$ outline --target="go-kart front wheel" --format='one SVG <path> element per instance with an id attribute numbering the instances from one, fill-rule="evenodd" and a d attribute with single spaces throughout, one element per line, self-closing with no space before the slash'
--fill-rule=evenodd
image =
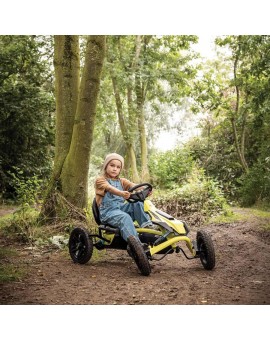
<path id="1" fill-rule="evenodd" d="M 136 263 L 136 264 L 142 275 L 147 276 L 149 276 L 151 272 L 151 267 L 149 263 L 149 261 L 142 246 L 138 240 L 133 236 L 129 236 L 127 243 L 128 243 L 128 252 L 133 258 Z"/>
<path id="2" fill-rule="evenodd" d="M 212 270 L 215 266 L 215 255 L 214 246 L 211 237 L 207 231 L 203 230 L 197 232 L 197 236 L 196 238 L 197 242 L 197 246 L 201 262 L 204 268 L 208 270 Z"/>
<path id="3" fill-rule="evenodd" d="M 72 231 L 70 235 L 69 242 L 69 252 L 72 259 L 75 263 L 85 264 L 89 261 L 92 255 L 93 251 L 93 243 L 92 238 L 89 237 L 89 234 L 87 230 L 82 227 L 77 227 L 72 230 Z"/>

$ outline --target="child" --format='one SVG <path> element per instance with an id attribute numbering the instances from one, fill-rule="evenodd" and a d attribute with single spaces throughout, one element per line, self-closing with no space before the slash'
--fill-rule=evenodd
<path id="1" fill-rule="evenodd" d="M 133 221 L 137 221 L 141 227 L 151 227 L 152 223 L 149 216 L 144 211 L 143 204 L 142 202 L 130 203 L 124 201 L 129 198 L 131 194 L 127 190 L 136 185 L 125 178 L 119 178 L 119 175 L 124 166 L 124 160 L 122 156 L 116 153 L 113 153 L 106 156 L 103 166 L 101 176 L 98 177 L 95 184 L 96 200 L 100 213 L 100 219 L 102 223 L 111 225 L 119 228 L 122 237 L 129 245 L 129 238 L 133 235 L 141 245 Z"/>

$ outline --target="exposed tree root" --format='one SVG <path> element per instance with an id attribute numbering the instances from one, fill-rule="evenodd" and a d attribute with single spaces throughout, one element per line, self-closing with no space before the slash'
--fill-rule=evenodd
<path id="1" fill-rule="evenodd" d="M 39 219 L 42 224 L 51 225 L 55 225 L 59 224 L 62 225 L 68 222 L 73 221 L 80 222 L 83 224 L 88 224 L 86 213 L 86 211 L 77 207 L 71 203 L 58 191 L 55 191 L 47 197 L 43 205 L 41 210 Z"/>

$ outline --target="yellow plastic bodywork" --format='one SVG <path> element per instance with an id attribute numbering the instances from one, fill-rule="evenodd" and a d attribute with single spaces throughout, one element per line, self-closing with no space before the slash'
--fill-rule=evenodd
<path id="1" fill-rule="evenodd" d="M 152 221 L 159 221 L 164 222 L 169 226 L 173 228 L 177 233 L 181 235 L 185 235 L 186 233 L 183 222 L 176 219 L 172 220 L 167 219 L 167 218 L 160 215 L 156 208 L 150 200 L 145 200 L 144 203 L 144 208 L 145 212 L 149 213 L 152 219 Z M 158 217 L 158 218 L 156 217 L 157 215 Z"/>
<path id="2" fill-rule="evenodd" d="M 169 226 L 175 231 L 170 233 L 166 236 L 166 240 L 160 244 L 152 247 L 150 247 L 150 254 L 153 255 L 166 248 L 170 246 L 173 248 L 176 248 L 178 242 L 185 242 L 189 250 L 193 256 L 197 255 L 193 245 L 190 240 L 190 238 L 186 236 L 186 230 L 182 221 L 175 219 L 171 220 L 161 215 L 154 205 L 150 200 L 144 200 L 144 209 L 151 217 L 152 221 L 161 222 L 165 222 Z M 156 231 L 158 230 L 147 229 L 143 228 L 141 229 L 137 229 L 138 232 L 151 232 L 158 235 L 162 235 L 165 233 Z"/>
<path id="3" fill-rule="evenodd" d="M 190 240 L 187 236 L 176 236 L 156 246 L 150 247 L 150 254 L 153 255 L 166 248 L 170 246 L 172 246 L 172 248 L 175 248 L 177 243 L 181 241 L 185 241 L 188 248 L 193 256 L 197 255 L 196 254 L 196 252 L 194 249 L 192 244 Z"/>
<path id="4" fill-rule="evenodd" d="M 113 233 L 102 232 L 103 235 L 102 236 L 108 241 L 104 241 L 106 245 L 110 245 L 112 242 L 115 236 L 115 234 Z"/>
<path id="5" fill-rule="evenodd" d="M 137 233 L 147 233 L 161 236 L 166 234 L 165 241 L 155 246 L 150 246 L 150 252 L 151 256 L 157 253 L 170 246 L 174 249 L 176 248 L 178 242 L 185 242 L 191 254 L 194 256 L 197 254 L 190 239 L 186 234 L 186 230 L 182 221 L 175 219 L 171 220 L 161 215 L 154 205 L 150 200 L 144 200 L 144 210 L 151 216 L 151 220 L 158 222 L 164 222 L 174 230 L 169 232 L 161 226 L 159 226 L 160 230 L 158 230 L 147 228 L 136 228 Z M 107 240 L 105 244 L 110 245 L 115 237 L 115 233 L 108 233 L 104 232 L 103 235 Z"/>

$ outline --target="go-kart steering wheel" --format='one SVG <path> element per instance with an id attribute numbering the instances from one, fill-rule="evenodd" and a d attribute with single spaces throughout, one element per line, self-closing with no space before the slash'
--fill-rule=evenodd
<path id="1" fill-rule="evenodd" d="M 136 185 L 128 190 L 128 192 L 132 192 L 131 193 L 135 190 L 141 187 L 145 187 L 143 190 L 136 192 L 132 194 L 131 194 L 129 199 L 127 199 L 128 202 L 133 203 L 140 201 L 143 202 L 152 190 L 152 185 L 148 183 L 144 183 Z"/>

